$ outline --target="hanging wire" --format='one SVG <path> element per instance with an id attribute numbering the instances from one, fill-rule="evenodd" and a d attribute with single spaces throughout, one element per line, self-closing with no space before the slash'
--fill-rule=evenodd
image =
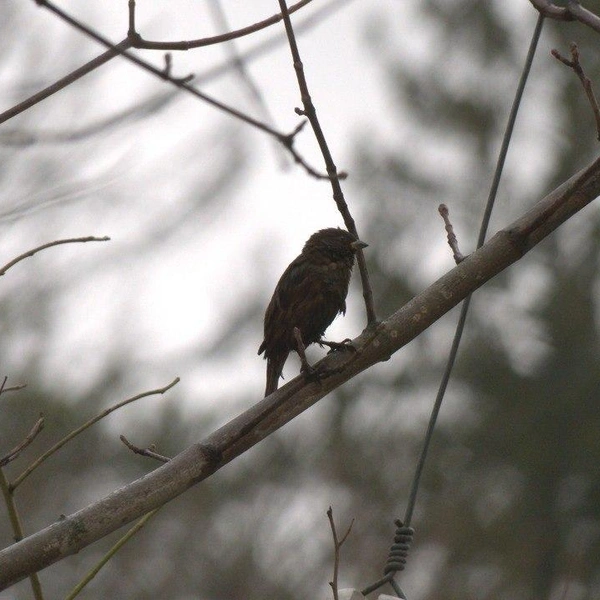
<path id="1" fill-rule="evenodd" d="M 472 296 L 468 295 L 462 303 L 461 310 L 447 362 L 430 417 L 424 440 L 423 447 L 417 465 L 411 486 L 404 522 L 396 521 L 396 538 L 401 527 L 405 536 L 410 531 L 410 543 L 414 530 L 410 527 L 420 483 L 432 437 L 442 403 L 450 378 L 462 336 Z M 541 34 L 544 18 L 540 12 L 538 17 L 520 80 L 516 91 L 503 138 L 479 233 L 477 244 L 477 250 L 484 244 L 501 177 L 514 128 L 515 122 Z M 362 594 L 366 596 L 386 583 L 390 583 L 399 598 L 406 600 L 406 596 L 393 578 L 396 572 L 404 569 L 408 552 L 407 547 L 400 567 L 395 570 L 387 567 L 394 562 L 390 559 L 395 545 L 392 545 L 386 566 L 384 578 L 362 590 Z"/>

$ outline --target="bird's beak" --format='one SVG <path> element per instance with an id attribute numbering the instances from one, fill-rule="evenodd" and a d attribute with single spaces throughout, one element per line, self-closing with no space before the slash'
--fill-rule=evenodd
<path id="1" fill-rule="evenodd" d="M 356 251 L 356 250 L 368 247 L 368 244 L 360 240 L 356 240 L 350 244 L 351 248 Z"/>

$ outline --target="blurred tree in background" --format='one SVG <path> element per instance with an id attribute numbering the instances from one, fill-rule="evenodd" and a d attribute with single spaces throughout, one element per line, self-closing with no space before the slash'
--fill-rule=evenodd
<path id="1" fill-rule="evenodd" d="M 474 298 L 456 370 L 437 427 L 414 519 L 416 541 L 401 584 L 410 600 L 475 598 L 501 600 L 600 598 L 600 439 L 597 298 L 600 231 L 596 206 L 590 206 L 507 272 L 487 284 Z M 211 257 L 211 238 L 229 239 L 237 210 L 234 193 L 256 165 L 249 148 L 254 135 L 222 119 L 212 132 L 198 129 L 199 116 L 176 144 L 177 158 L 143 149 L 162 115 L 178 111 L 176 100 L 146 112 L 139 126 L 129 120 L 96 136 L 57 145 L 40 136 L 24 145 L 25 131 L 39 130 L 40 116 L 56 114 L 53 131 L 81 121 L 104 81 L 94 75 L 0 130 L 0 182 L 4 199 L 0 223 L 10 240 L 4 251 L 14 254 L 72 230 L 72 222 L 112 235 L 120 222 L 125 241 L 112 248 L 77 248 L 60 254 L 48 269 L 44 254 L 2 279 L 0 348 L 10 383 L 28 382 L 27 389 L 1 398 L 0 439 L 7 448 L 23 436 L 41 411 L 48 421 L 41 438 L 5 471 L 12 479 L 44 448 L 104 408 L 135 392 L 168 382 L 174 373 L 148 358 L 153 339 L 132 335 L 136 311 L 152 300 L 136 268 L 171 255 L 173 270 L 180 255 L 197 251 Z M 332 569 L 332 543 L 325 512 L 331 504 L 339 526 L 357 520 L 342 553 L 341 586 L 361 588 L 379 577 L 393 536 L 393 519 L 402 516 L 426 423 L 447 355 L 456 317 L 454 311 L 390 360 L 366 372 L 196 488 L 163 508 L 119 553 L 82 594 L 81 598 L 276 598 L 280 600 L 326 596 Z M 463 253 L 474 246 L 502 134 L 537 14 L 527 1 L 490 2 L 429 0 L 412 9 L 410 26 L 396 24 L 408 14 L 403 8 L 373 9 L 364 29 L 364 51 L 380 74 L 392 110 L 381 127 L 357 132 L 349 190 L 361 237 L 369 242 L 368 259 L 379 316 L 387 316 L 452 265 L 437 207 L 441 201 L 449 205 Z M 234 388 L 218 393 L 210 389 L 216 379 L 229 379 L 258 347 L 263 309 L 285 259 L 273 265 L 273 278 L 259 272 L 264 243 L 248 242 L 246 262 L 231 264 L 224 249 L 222 269 L 246 273 L 247 284 L 221 293 L 244 299 L 222 308 L 209 332 L 164 358 L 182 374 L 200 364 L 189 388 L 174 389 L 167 398 L 141 399 L 74 440 L 23 483 L 16 496 L 29 534 L 152 469 L 155 464 L 133 455 L 117 441 L 119 432 L 141 447 L 155 442 L 158 452 L 172 456 L 259 398 L 262 382 L 251 388 L 241 374 L 234 402 L 219 404 Z M 547 22 L 511 148 L 491 229 L 502 227 L 595 156 L 593 117 L 575 74 L 549 56 L 552 47 L 567 55 L 569 42 L 577 41 L 588 77 L 600 84 L 599 36 L 580 24 Z M 81 313 L 98 311 L 112 302 L 107 289 L 116 282 L 137 298 L 125 313 L 111 313 L 103 336 L 83 330 L 92 359 L 78 356 L 59 368 L 51 359 L 56 344 L 80 339 L 63 320 L 67 304 L 81 303 Z M 121 531 L 39 574 L 47 597 L 63 597 L 120 536 Z M 22 13 L 3 6 L 6 35 L 0 40 L 5 54 L 18 45 Z M 34 45 L 20 85 L 38 88 L 28 77 L 38 63 L 60 58 L 37 55 Z M 92 167 L 129 133 L 132 138 L 103 169 Z M 154 166 L 173 160 L 147 180 L 136 169 L 140 160 Z M 84 373 L 76 389 L 62 388 L 64 371 Z M 19 598 L 32 597 L 27 581 L 9 590 Z M 7 546 L 12 536 L 7 520 L 0 520 L 0 537 Z M 88 186 L 101 191 L 82 202 L 75 190 Z M 165 89 L 137 83 L 139 98 Z M 191 419 L 186 394 L 202 405 Z M 209 168 L 197 167 L 207 159 L 196 148 L 211 148 Z M 117 190 L 103 185 L 115 178 L 127 182 Z M 120 67 L 112 84 L 134 71 Z M 194 278 L 193 268 L 184 267 L 181 277 Z M 77 42 L 70 39 L 71 57 L 77 56 Z M 336 27 L 335 15 L 321 27 Z M 317 106 L 326 115 L 333 107 Z"/>

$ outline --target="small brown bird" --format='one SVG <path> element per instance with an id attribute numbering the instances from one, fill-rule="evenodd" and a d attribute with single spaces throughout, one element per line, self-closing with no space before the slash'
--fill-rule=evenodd
<path id="1" fill-rule="evenodd" d="M 290 351 L 299 351 L 293 329 L 298 328 L 304 347 L 320 341 L 325 331 L 337 315 L 346 311 L 346 300 L 351 273 L 354 263 L 356 251 L 367 246 L 347 231 L 337 228 L 328 228 L 315 232 L 305 244 L 301 253 L 287 268 L 279 280 L 265 314 L 264 323 L 264 339 L 258 351 L 267 361 L 266 396 L 277 389 L 280 376 Z"/>

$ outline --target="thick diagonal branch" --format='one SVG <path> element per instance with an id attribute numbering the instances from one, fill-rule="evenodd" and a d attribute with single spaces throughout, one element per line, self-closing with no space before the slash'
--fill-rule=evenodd
<path id="1" fill-rule="evenodd" d="M 81 550 L 115 530 L 173 499 L 201 481 L 281 427 L 337 387 L 373 365 L 387 359 L 490 279 L 517 261 L 533 247 L 600 194 L 600 159 L 545 197 L 513 224 L 499 232 L 483 246 L 389 317 L 376 328 L 366 330 L 352 342 L 356 353 L 332 353 L 316 365 L 337 373 L 319 383 L 306 383 L 303 377 L 296 378 L 228 423 L 199 443 L 193 445 L 153 472 L 117 490 L 104 498 L 9 547 L 0 552 L 0 589 L 4 589 L 29 575 Z"/>

